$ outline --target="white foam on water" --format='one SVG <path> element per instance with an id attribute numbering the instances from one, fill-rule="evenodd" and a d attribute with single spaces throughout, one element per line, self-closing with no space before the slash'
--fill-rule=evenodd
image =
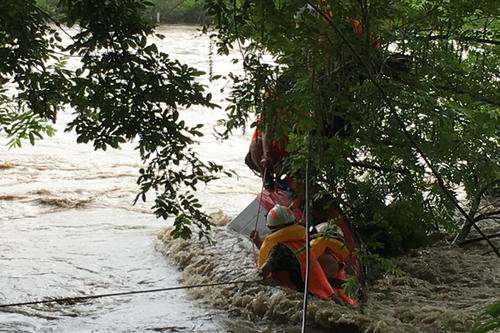
<path id="1" fill-rule="evenodd" d="M 329 332 L 355 333 L 360 332 L 394 333 L 447 332 L 469 332 L 481 308 L 500 298 L 500 264 L 494 255 L 484 256 L 485 246 L 465 249 L 436 244 L 435 246 L 419 250 L 397 259 L 397 263 L 401 268 L 402 276 L 387 275 L 374 282 L 368 289 L 368 299 L 359 310 L 311 297 L 308 310 L 309 322 Z M 218 227 L 213 234 L 214 245 L 202 241 L 192 240 L 188 241 L 171 239 L 169 227 L 160 233 L 158 247 L 164 254 L 173 259 L 182 271 L 183 284 L 193 284 L 256 279 L 258 275 L 249 240 L 223 227 Z M 302 306 L 302 294 L 288 289 L 257 283 L 250 285 L 228 286 L 224 288 L 210 288 L 191 290 L 188 293 L 212 306 L 238 314 L 255 322 L 270 321 L 296 327 L 300 326 Z"/>
<path id="2" fill-rule="evenodd" d="M 72 119 L 71 109 L 58 116 L 55 136 L 40 141 L 33 147 L 26 141 L 21 149 L 6 148 L 7 138 L 0 136 L 0 303 L 39 299 L 46 296 L 68 296 L 177 285 L 179 276 L 176 269 L 155 249 L 152 242 L 159 228 L 169 222 L 155 219 L 151 211 L 152 200 L 132 206 L 132 202 L 138 192 L 136 181 L 141 163 L 134 143 L 126 143 L 119 150 L 95 151 L 89 144 L 76 144 L 76 134 L 64 132 L 66 124 Z M 226 321 L 220 311 L 206 309 L 187 300 L 183 290 L 170 293 L 139 295 L 127 298 L 107 299 L 70 306 L 47 305 L 6 309 L 0 310 L 0 331 L 17 332 L 86 332 L 90 331 L 111 332 L 163 331 L 168 332 L 220 332 L 234 327 L 234 321 Z M 200 78 L 223 109 L 211 110 L 196 108 L 181 111 L 181 117 L 189 124 L 203 123 L 205 137 L 201 138 L 196 149 L 204 160 L 212 160 L 239 173 L 239 178 L 223 178 L 207 186 L 202 186 L 197 193 L 206 210 L 210 213 L 221 208 L 234 215 L 246 206 L 258 190 L 259 182 L 244 165 L 243 160 L 250 141 L 250 136 L 238 132 L 228 140 L 221 142 L 212 133 L 218 119 L 223 119 L 226 93 L 219 90 L 228 82 L 209 82 L 207 76 Z M 209 43 L 207 35 L 202 37 L 197 27 L 181 26 L 160 26 L 157 31 L 167 36 L 163 41 L 156 40 L 160 49 L 170 54 L 174 58 L 208 72 L 209 60 Z M 228 57 L 214 56 L 214 72 L 222 74 L 237 68 Z M 68 59 L 68 67 L 76 67 L 80 59 L 72 57 Z M 253 331 L 240 321 L 237 327 Z"/>

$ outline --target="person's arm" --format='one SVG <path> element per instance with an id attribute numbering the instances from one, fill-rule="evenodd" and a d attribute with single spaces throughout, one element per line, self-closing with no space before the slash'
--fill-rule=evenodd
<path id="1" fill-rule="evenodd" d="M 263 242 L 259 235 L 258 231 L 255 230 L 250 233 L 250 238 L 259 250 L 262 245 Z"/>
<path id="2" fill-rule="evenodd" d="M 271 267 L 267 261 L 263 266 L 260 267 L 260 271 L 259 273 L 261 277 L 265 280 L 270 276 L 271 271 Z"/>

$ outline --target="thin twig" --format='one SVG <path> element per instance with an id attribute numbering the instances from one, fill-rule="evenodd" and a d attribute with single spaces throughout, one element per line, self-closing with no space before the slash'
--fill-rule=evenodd
<path id="1" fill-rule="evenodd" d="M 39 7 L 35 5 L 34 7 L 43 15 L 50 21 L 56 25 L 60 30 L 70 38 L 73 40 L 74 40 L 73 36 L 66 31 L 58 21 L 53 18 L 52 17 L 51 15 Z"/>
<path id="2" fill-rule="evenodd" d="M 500 45 L 500 40 L 494 40 L 481 38 L 467 37 L 462 36 L 442 35 L 433 35 L 425 38 L 425 39 L 432 40 L 451 40 L 473 42 L 484 44 L 496 45 Z"/>
<path id="3" fill-rule="evenodd" d="M 500 198 L 498 199 L 497 199 L 492 202 L 487 203 L 480 207 L 479 210 L 480 211 L 484 210 L 486 208 L 491 207 L 495 207 L 499 205 L 500 203 Z"/>
<path id="4" fill-rule="evenodd" d="M 478 238 L 474 238 L 462 241 L 459 245 L 462 245 L 460 246 L 467 244 L 483 240 L 485 239 L 482 237 L 476 237 Z M 497 233 L 488 235 L 487 236 L 488 239 L 499 237 L 500 237 L 500 232 Z"/>
<path id="5" fill-rule="evenodd" d="M 381 166 L 375 164 L 371 164 L 366 162 L 360 161 L 348 161 L 351 166 L 360 168 L 369 169 L 370 169 L 382 172 L 390 172 L 402 174 L 410 174 L 409 170 L 402 168 L 397 168 Z"/>
<path id="6" fill-rule="evenodd" d="M 476 222 L 487 219 L 491 219 L 500 218 L 500 210 L 496 211 L 495 211 L 483 213 L 475 217 L 474 220 Z"/>
<path id="7" fill-rule="evenodd" d="M 474 197 L 472 203 L 473 201 L 472 207 L 468 215 L 470 219 L 474 219 L 473 218 L 478 210 L 482 196 L 484 195 L 489 188 L 495 186 L 500 183 L 500 179 L 495 179 L 495 180 L 485 185 L 478 191 Z M 466 238 L 469 233 L 472 226 L 467 219 L 463 225 L 460 231 L 455 238 L 453 242 L 454 244 L 462 241 Z"/>

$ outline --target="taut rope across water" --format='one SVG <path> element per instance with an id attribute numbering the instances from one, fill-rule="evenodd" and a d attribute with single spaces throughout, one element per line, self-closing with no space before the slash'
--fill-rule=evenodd
<path id="1" fill-rule="evenodd" d="M 82 296 L 67 297 L 50 299 L 24 302 L 0 304 L 0 308 L 12 307 L 41 304 L 54 303 L 62 304 L 67 303 L 69 304 L 81 302 L 86 300 L 109 297 L 138 294 L 152 293 L 185 289 L 189 289 L 207 287 L 221 286 L 228 285 L 247 284 L 251 284 L 259 282 L 259 280 L 242 280 L 238 281 L 223 282 L 215 283 L 201 284 L 182 286 L 177 286 L 161 288 L 151 289 L 120 292 L 101 294 Z"/>

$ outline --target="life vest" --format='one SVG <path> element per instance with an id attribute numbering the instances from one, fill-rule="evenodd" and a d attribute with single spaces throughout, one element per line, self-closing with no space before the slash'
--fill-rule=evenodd
<path id="1" fill-rule="evenodd" d="M 319 237 L 312 240 L 311 243 L 312 251 L 315 253 L 316 257 L 322 256 L 327 249 L 331 251 L 338 259 L 343 261 L 349 254 L 349 251 L 345 244 L 339 240 L 331 238 Z"/>
<path id="2" fill-rule="evenodd" d="M 334 13 L 328 4 L 328 2 L 324 0 L 318 0 L 316 4 L 322 12 L 326 17 L 320 16 L 322 20 L 327 23 L 333 18 Z M 355 35 L 359 38 L 363 38 L 364 34 L 361 21 L 358 19 L 349 19 Z M 376 49 L 380 48 L 380 41 L 379 37 L 372 33 L 370 36 L 371 38 L 372 47 Z"/>
<path id="3" fill-rule="evenodd" d="M 273 160 L 278 161 L 283 159 L 288 156 L 288 151 L 287 153 L 286 147 L 288 143 L 288 135 L 283 135 L 280 139 L 271 140 L 269 149 L 272 156 L 271 157 Z M 258 128 L 261 122 L 260 115 L 258 115 L 256 121 L 256 127 L 252 135 L 251 141 L 254 142 L 262 138 L 262 131 Z"/>
<path id="4" fill-rule="evenodd" d="M 305 228 L 301 225 L 295 224 L 276 231 L 267 236 L 263 242 L 260 249 L 258 262 L 259 268 L 264 265 L 272 248 L 279 243 L 285 245 L 292 251 L 299 262 L 303 281 L 305 280 L 306 266 L 305 233 Z M 328 281 L 314 253 L 311 251 L 309 259 L 310 265 L 309 283 L 308 290 L 320 299 L 328 300 L 335 296 L 335 292 Z M 282 284 L 289 287 L 294 288 L 294 286 L 287 275 L 275 271 L 271 276 L 276 279 Z"/>
<path id="5" fill-rule="evenodd" d="M 356 19 L 351 19 L 351 25 L 353 29 L 356 36 L 360 39 L 364 37 L 364 33 L 362 28 L 362 24 L 360 20 Z M 380 48 L 380 40 L 378 36 L 372 33 L 370 35 L 372 49 L 373 48 L 377 49 Z"/>
<path id="6" fill-rule="evenodd" d="M 331 238 L 321 237 L 312 240 L 311 243 L 312 252 L 314 253 L 317 258 L 323 255 L 327 251 L 331 254 L 333 254 L 341 264 L 335 276 L 335 278 L 341 281 L 344 281 L 348 278 L 345 269 L 345 261 L 351 254 L 349 250 L 344 243 L 339 240 Z M 352 305 L 357 305 L 358 303 L 357 299 L 351 296 L 349 296 L 344 292 L 343 288 L 334 288 L 338 295 L 344 303 Z"/>

